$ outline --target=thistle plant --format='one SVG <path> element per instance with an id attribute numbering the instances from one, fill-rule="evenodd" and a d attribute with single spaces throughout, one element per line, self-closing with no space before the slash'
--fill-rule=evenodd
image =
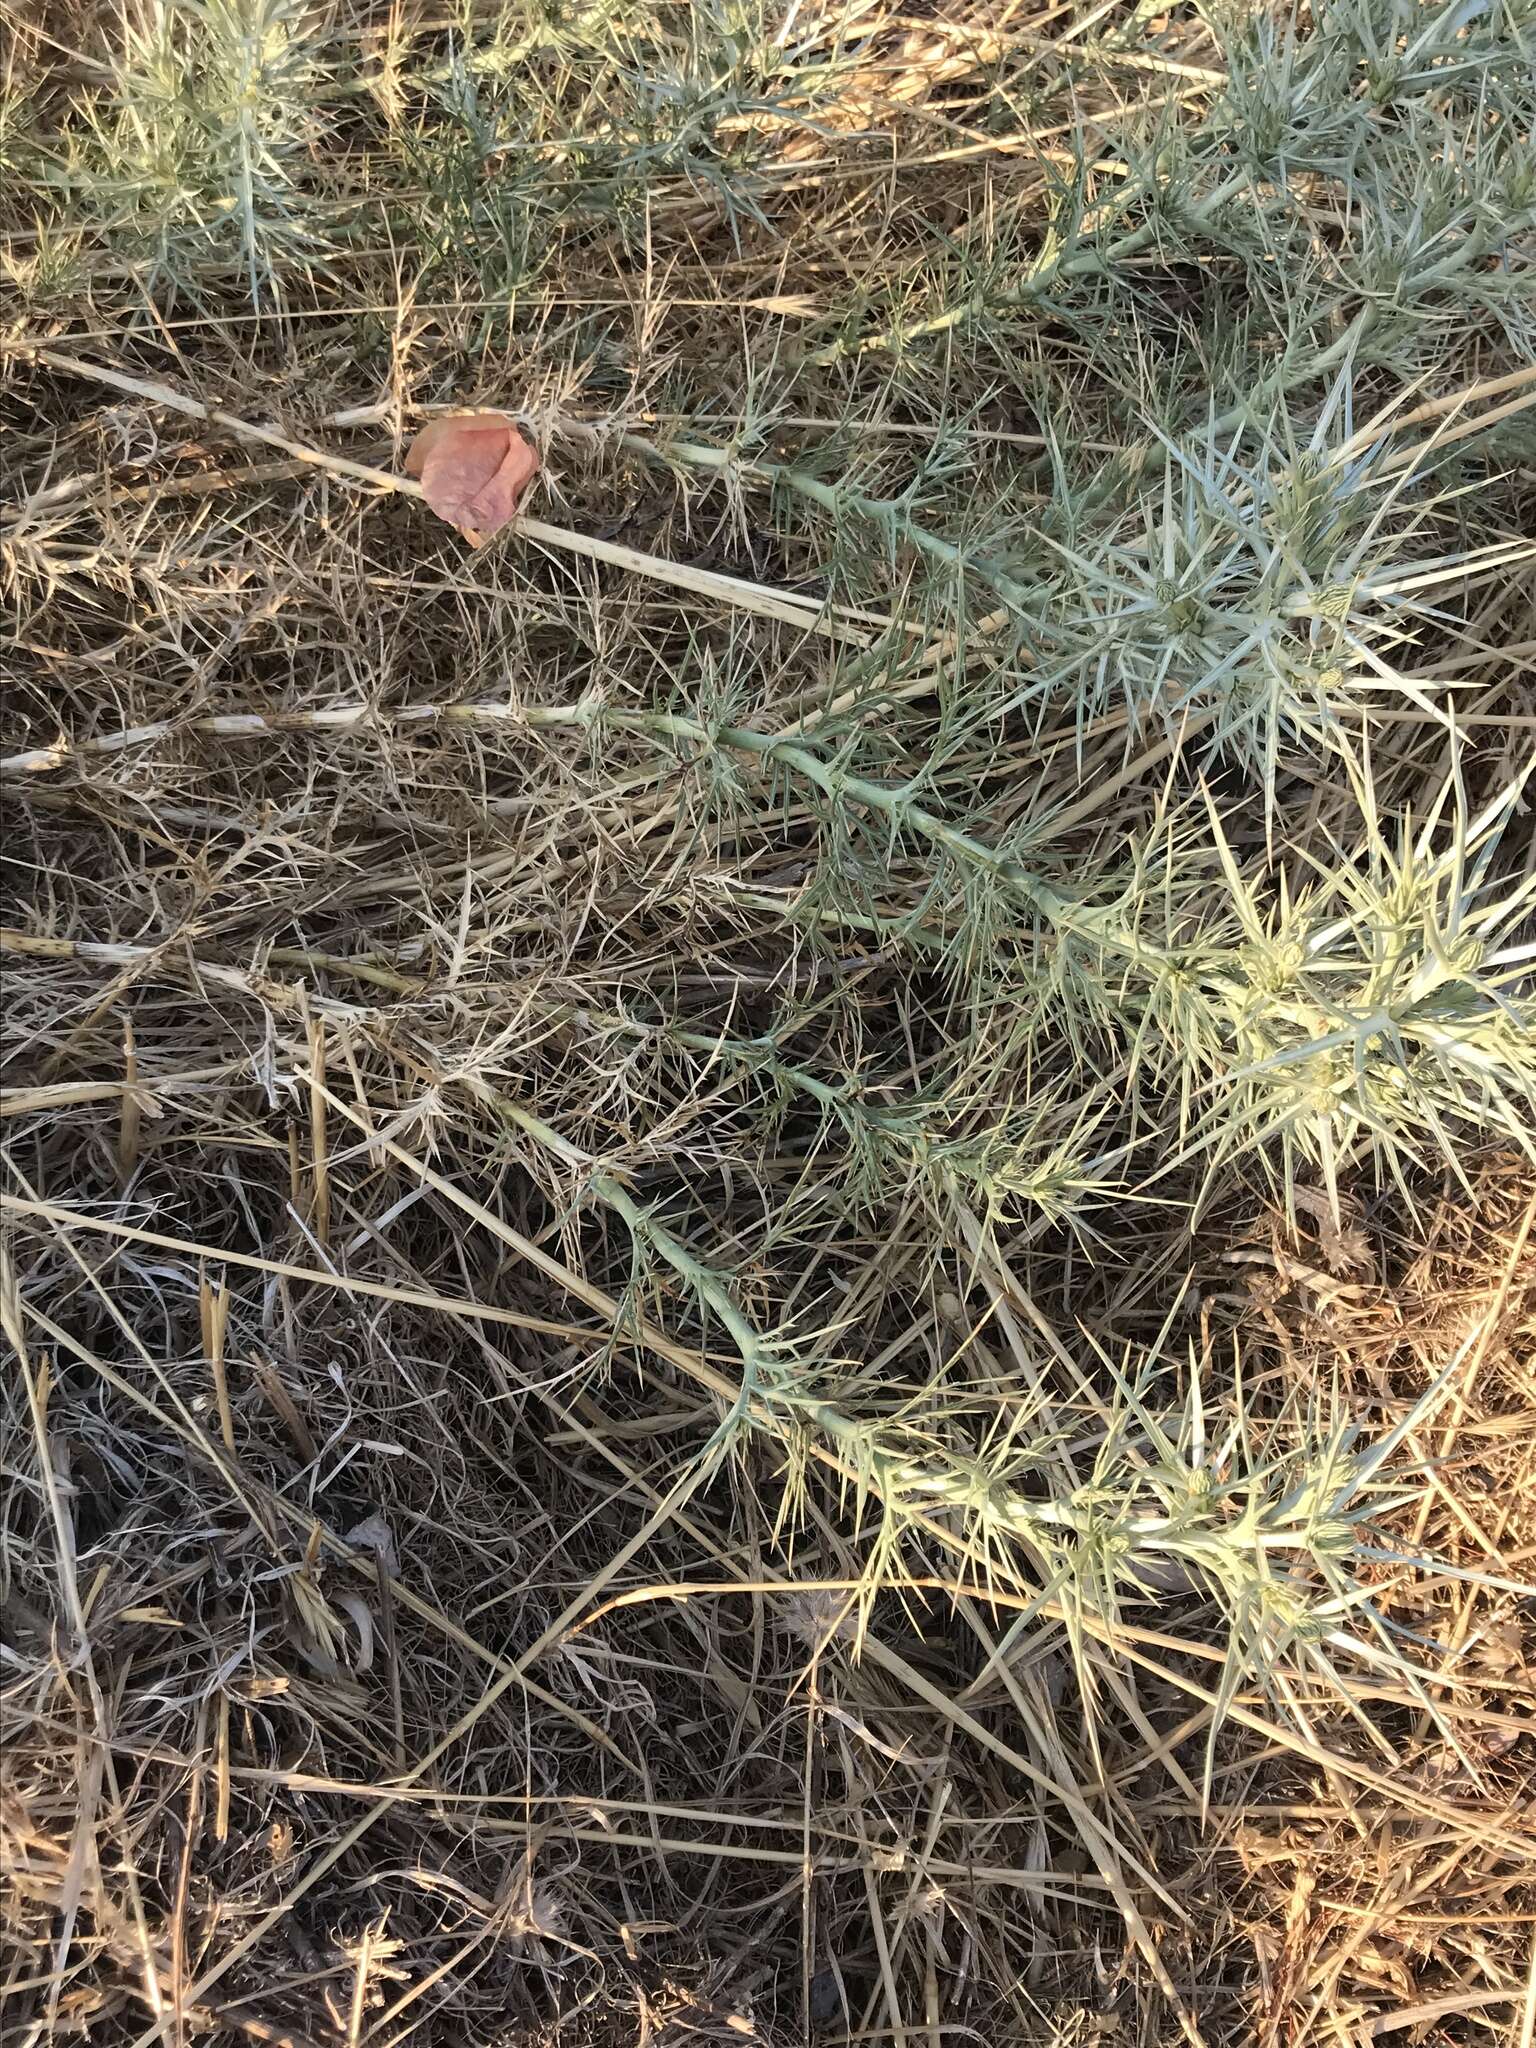
<path id="1" fill-rule="evenodd" d="M 1235 961 L 1240 978 L 1219 991 L 1228 1068 L 1219 1086 L 1226 1098 L 1203 1119 L 1203 1133 L 1217 1149 L 1250 1145 L 1268 1152 L 1288 1190 L 1302 1167 L 1315 1168 L 1333 1191 L 1344 1168 L 1367 1161 L 1409 1198 L 1411 1172 L 1437 1157 L 1465 1183 L 1462 1153 L 1469 1132 L 1536 1158 L 1536 1005 L 1529 934 L 1536 905 L 1536 878 L 1499 859 L 1506 828 L 1522 809 L 1524 776 L 1476 816 L 1431 817 L 1418 831 L 1404 819 L 1391 839 L 1367 810 L 1367 844 L 1279 899 L 1265 917 L 1220 836 L 1228 887 L 1244 935 Z"/>

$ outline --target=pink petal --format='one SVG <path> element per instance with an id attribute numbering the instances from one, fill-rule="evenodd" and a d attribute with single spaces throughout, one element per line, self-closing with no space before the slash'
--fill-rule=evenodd
<path id="1" fill-rule="evenodd" d="M 407 472 L 420 477 L 426 502 L 444 520 L 483 538 L 505 526 L 515 514 L 521 494 L 538 471 L 539 457 L 513 422 L 502 414 L 450 415 L 430 423 L 414 441 L 407 457 Z"/>

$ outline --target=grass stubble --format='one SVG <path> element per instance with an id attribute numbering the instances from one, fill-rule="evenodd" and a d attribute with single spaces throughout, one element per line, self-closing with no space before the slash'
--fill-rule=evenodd
<path id="1" fill-rule="evenodd" d="M 362 2044 L 1471 2042 L 1536 2040 L 1531 1560 L 1536 1554 L 1536 832 L 1536 19 L 1524 5 L 1224 9 L 462 5 L 441 12 L 232 0 L 18 11 L 7 4 L 1 123 L 5 854 L 4 2041 Z M 434 412 L 477 403 L 514 410 L 545 461 L 525 517 L 481 551 L 431 521 L 400 457 Z"/>

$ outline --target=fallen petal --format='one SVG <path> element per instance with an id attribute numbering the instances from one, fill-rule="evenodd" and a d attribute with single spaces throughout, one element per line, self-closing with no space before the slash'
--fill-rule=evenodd
<path id="1" fill-rule="evenodd" d="M 420 477 L 427 502 L 440 518 L 483 539 L 507 524 L 515 515 L 520 497 L 539 469 L 539 456 L 514 422 L 504 415 L 479 413 L 442 417 L 430 423 L 414 440 L 406 458 L 407 473 Z"/>

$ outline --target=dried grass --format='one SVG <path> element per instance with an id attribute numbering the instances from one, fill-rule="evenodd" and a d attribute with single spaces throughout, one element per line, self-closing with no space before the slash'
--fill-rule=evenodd
<path id="1" fill-rule="evenodd" d="M 1536 2037 L 1531 1560 L 1536 1554 L 1536 1012 L 1532 1012 L 1533 508 L 1528 22 L 1371 4 L 1289 15 L 854 8 L 403 12 L 145 1 L 122 18 L 16 19 L 3 96 L 7 662 L 4 1166 L 4 2044 L 254 2042 L 273 2048 L 674 2048 L 674 2044 L 1471 2043 Z M 507 406 L 540 443 L 543 501 L 481 552 L 430 520 L 398 455 L 437 408 Z"/>

